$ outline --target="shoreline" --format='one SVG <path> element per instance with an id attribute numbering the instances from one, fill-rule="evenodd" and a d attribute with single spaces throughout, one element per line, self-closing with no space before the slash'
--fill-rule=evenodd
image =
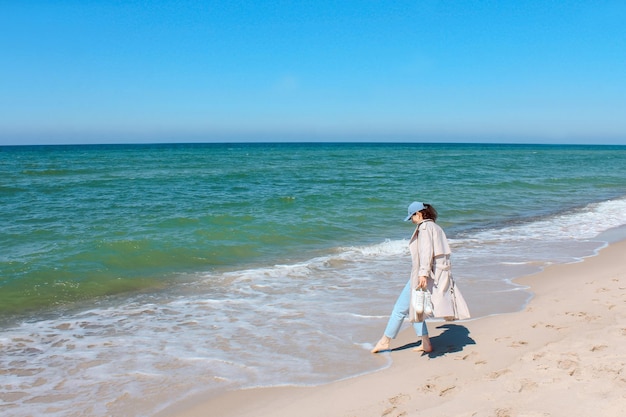
<path id="1" fill-rule="evenodd" d="M 501 416 L 626 415 L 626 388 L 624 344 L 626 340 L 626 259 L 626 240 L 619 240 L 608 245 L 580 262 L 552 265 L 538 273 L 517 279 L 516 283 L 528 286 L 534 296 L 523 310 L 460 322 L 433 322 L 429 325 L 434 351 L 426 356 L 413 351 L 416 339 L 410 328 L 404 330 L 392 344 L 392 351 L 381 355 L 391 355 L 392 365 L 382 370 L 312 387 L 277 387 L 244 389 L 211 396 L 199 394 L 175 403 L 155 415 L 159 417 L 190 417 L 212 415 L 227 417 L 276 417 L 297 415 L 302 417 L 385 416 L 467 416 L 496 415 Z"/>

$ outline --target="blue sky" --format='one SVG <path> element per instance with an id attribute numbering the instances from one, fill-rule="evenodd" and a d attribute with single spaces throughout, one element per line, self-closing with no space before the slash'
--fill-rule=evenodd
<path id="1" fill-rule="evenodd" d="M 324 140 L 598 143 L 626 144 L 626 2 L 620 1 L 323 1 L 33 1 L 0 1 L 0 144 L 63 143 Z"/>

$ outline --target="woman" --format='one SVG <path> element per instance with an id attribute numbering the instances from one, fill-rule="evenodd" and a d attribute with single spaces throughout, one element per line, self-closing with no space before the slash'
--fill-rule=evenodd
<path id="1" fill-rule="evenodd" d="M 450 270 L 450 250 L 445 233 L 435 222 L 437 218 L 437 212 L 432 205 L 419 202 L 412 202 L 408 208 L 408 215 L 404 221 L 410 220 L 417 225 L 409 244 L 412 260 L 411 276 L 398 298 L 396 302 L 383 335 L 371 352 L 375 353 L 390 349 L 390 341 L 396 337 L 405 318 L 409 313 L 415 332 L 422 342 L 420 347 L 416 349 L 427 353 L 433 350 L 424 318 L 425 314 L 416 314 L 411 303 L 411 291 L 426 290 L 431 296 L 433 307 L 432 315 L 450 320 L 469 318 L 469 312 L 466 304 L 452 278 Z"/>

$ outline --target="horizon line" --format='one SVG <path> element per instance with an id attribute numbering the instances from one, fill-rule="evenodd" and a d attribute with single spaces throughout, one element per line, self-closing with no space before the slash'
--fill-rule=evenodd
<path id="1" fill-rule="evenodd" d="M 570 142 L 522 141 L 518 142 L 506 141 L 499 142 L 495 141 L 395 141 L 383 141 L 369 140 L 365 141 L 349 140 L 327 140 L 305 141 L 282 140 L 276 141 L 245 141 L 214 141 L 166 142 L 162 141 L 150 142 L 104 142 L 82 143 L 18 143 L 4 144 L 0 143 L 0 148 L 17 147 L 68 147 L 83 146 L 87 147 L 116 146 L 178 146 L 201 145 L 333 145 L 424 145 L 457 145 L 500 146 L 504 145 L 517 146 L 622 146 L 626 147 L 626 143 L 604 143 Z"/>

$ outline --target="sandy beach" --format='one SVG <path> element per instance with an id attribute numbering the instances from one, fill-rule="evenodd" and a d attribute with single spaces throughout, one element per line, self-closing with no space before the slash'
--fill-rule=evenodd
<path id="1" fill-rule="evenodd" d="M 499 417 L 592 416 L 626 416 L 626 257 L 626 240 L 605 247 L 598 255 L 577 263 L 551 266 L 542 272 L 516 281 L 531 287 L 534 297 L 523 311 L 462 322 L 429 324 L 434 351 L 428 355 L 413 351 L 417 345 L 412 329 L 404 330 L 392 345 L 393 350 L 382 354 L 391 356 L 393 364 L 385 370 L 315 387 L 287 387 L 241 390 L 209 398 L 199 396 L 182 402 L 162 412 L 160 416 L 303 417 L 495 416 Z"/>

